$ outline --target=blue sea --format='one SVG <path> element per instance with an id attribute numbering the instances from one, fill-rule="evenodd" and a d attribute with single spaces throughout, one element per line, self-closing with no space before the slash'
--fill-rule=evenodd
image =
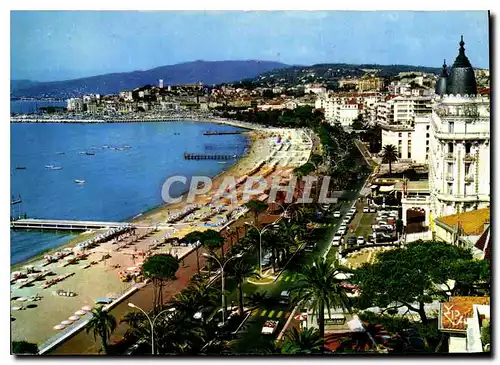
<path id="1" fill-rule="evenodd" d="M 239 129 L 231 126 L 191 122 L 174 122 L 170 123 L 78 124 L 11 124 L 11 195 L 15 198 L 21 197 L 23 203 L 10 213 L 18 215 L 18 208 L 32 218 L 114 221 L 125 220 L 163 204 L 161 190 L 164 180 L 173 175 L 181 175 L 189 178 L 194 175 L 214 176 L 233 165 L 234 160 L 224 164 L 209 160 L 200 161 L 184 160 L 183 152 L 202 153 L 226 153 L 243 155 L 248 143 L 246 136 L 239 135 L 203 136 L 204 131 L 230 131 Z M 44 251 L 61 245 L 70 239 L 73 235 L 32 231 L 11 231 L 11 263 L 20 262 Z M 185 191 L 185 187 L 177 183 L 172 186 L 171 192 L 180 195 Z M 106 145 L 112 147 L 130 145 L 131 149 L 117 150 L 102 147 Z M 61 170 L 49 170 L 46 165 L 62 166 Z M 85 184 L 75 184 L 75 179 L 85 180 Z M 80 154 L 91 150 L 95 155 Z M 15 169 L 21 166 L 27 169 Z"/>

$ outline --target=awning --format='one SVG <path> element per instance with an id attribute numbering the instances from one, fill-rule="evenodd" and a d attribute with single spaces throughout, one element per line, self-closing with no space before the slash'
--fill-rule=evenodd
<path id="1" fill-rule="evenodd" d="M 395 186 L 396 185 L 391 185 L 389 186 L 380 186 L 380 187 L 379 191 L 382 192 L 390 192 L 394 190 Z"/>

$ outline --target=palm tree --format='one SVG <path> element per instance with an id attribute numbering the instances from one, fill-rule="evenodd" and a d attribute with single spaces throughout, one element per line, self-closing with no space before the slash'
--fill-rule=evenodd
<path id="1" fill-rule="evenodd" d="M 323 344 L 318 330 L 314 328 L 306 328 L 301 330 L 295 327 L 289 332 L 287 332 L 283 345 L 282 350 L 281 349 L 282 354 L 308 354 L 312 352 L 317 352 L 321 350 Z"/>
<path id="2" fill-rule="evenodd" d="M 267 210 L 268 208 L 268 204 L 259 200 L 253 199 L 255 200 L 250 200 L 247 204 L 246 202 L 246 206 L 254 215 L 254 225 L 258 227 L 258 218 L 259 214 Z"/>
<path id="3" fill-rule="evenodd" d="M 382 156 L 382 161 L 389 164 L 389 175 L 392 175 L 392 163 L 397 161 L 398 159 L 397 150 L 395 146 L 391 144 L 392 145 L 386 145 L 383 147 Z"/>
<path id="4" fill-rule="evenodd" d="M 145 277 L 153 280 L 153 307 L 155 312 L 163 303 L 163 288 L 165 281 L 176 279 L 176 273 L 180 264 L 177 259 L 171 255 L 167 254 L 159 254 L 150 257 L 145 261 L 142 267 L 142 272 Z"/>
<path id="5" fill-rule="evenodd" d="M 88 333 L 92 331 L 95 341 L 98 335 L 100 337 L 103 351 L 106 355 L 108 348 L 108 342 L 110 338 L 111 334 L 116 328 L 116 319 L 108 312 L 104 310 L 102 306 L 92 309 L 92 317 L 89 322 L 87 326 L 86 331 Z"/>
<path id="6" fill-rule="evenodd" d="M 310 305 L 313 315 L 318 315 L 318 322 L 320 337 L 323 345 L 325 334 L 325 308 L 330 316 L 331 308 L 338 308 L 350 311 L 350 302 L 344 290 L 340 285 L 340 281 L 334 277 L 340 272 L 331 262 L 327 261 L 323 258 L 316 258 L 312 265 L 305 266 L 299 273 L 299 279 L 291 289 L 294 298 L 298 303 L 302 303 Z"/>
<path id="7" fill-rule="evenodd" d="M 260 277 L 260 276 L 249 263 L 244 260 L 236 260 L 229 268 L 229 274 L 236 280 L 237 284 L 238 292 L 239 314 L 243 315 L 244 308 L 243 297 L 243 283 L 246 278 L 253 277 Z"/>
<path id="8" fill-rule="evenodd" d="M 189 233 L 183 238 L 183 239 L 188 242 L 194 244 L 195 244 L 196 255 L 197 263 L 197 269 L 198 277 L 200 277 L 201 273 L 200 273 L 199 252 L 199 246 L 196 242 L 202 242 L 203 233 L 199 231 L 194 231 Z"/>

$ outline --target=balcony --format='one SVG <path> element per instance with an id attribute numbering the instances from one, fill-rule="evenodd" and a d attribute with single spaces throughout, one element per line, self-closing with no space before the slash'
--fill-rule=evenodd
<path id="1" fill-rule="evenodd" d="M 475 160 L 475 156 L 472 154 L 471 153 L 467 153 L 467 155 L 466 153 L 463 159 L 464 162 L 474 162 Z"/>
<path id="2" fill-rule="evenodd" d="M 471 174 L 467 175 L 464 179 L 465 183 L 469 184 L 470 183 L 474 182 L 475 179 L 474 178 L 473 174 Z"/>
<path id="3" fill-rule="evenodd" d="M 446 174 L 445 178 L 447 182 L 452 182 L 454 179 L 453 174 Z"/>
<path id="4" fill-rule="evenodd" d="M 453 161 L 455 160 L 455 157 L 453 152 L 449 152 L 444 154 L 444 159 L 450 161 L 450 160 Z"/>

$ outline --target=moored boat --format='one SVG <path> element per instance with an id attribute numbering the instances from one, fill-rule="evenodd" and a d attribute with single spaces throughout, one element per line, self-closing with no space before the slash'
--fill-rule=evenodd
<path id="1" fill-rule="evenodd" d="M 85 180 L 81 180 L 75 179 L 74 182 L 78 184 L 82 184 L 85 183 Z"/>

